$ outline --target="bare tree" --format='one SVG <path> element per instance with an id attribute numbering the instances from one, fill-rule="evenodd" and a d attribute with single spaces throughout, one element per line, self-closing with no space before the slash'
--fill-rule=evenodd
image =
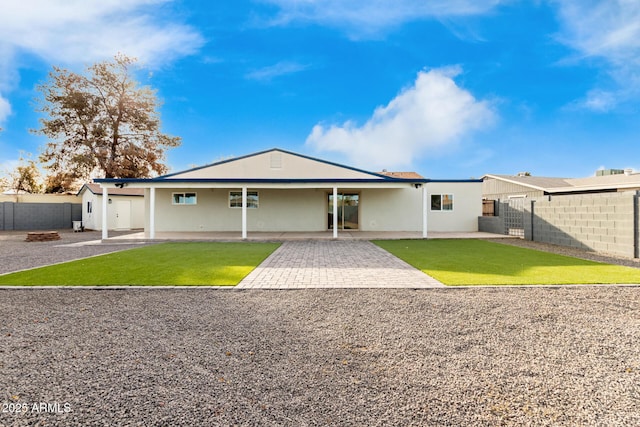
<path id="1" fill-rule="evenodd" d="M 2 176 L 0 176 L 0 193 L 5 191 L 9 189 L 10 187 L 9 181 L 6 177 Z"/>
<path id="2" fill-rule="evenodd" d="M 180 138 L 162 134 L 158 109 L 160 104 L 155 91 L 148 87 L 141 87 L 132 76 L 132 67 L 136 60 L 124 55 L 117 55 L 113 61 L 94 64 L 88 68 L 86 76 L 56 67 L 52 71 L 47 82 L 38 87 L 43 96 L 39 110 L 47 115 L 41 121 L 41 127 L 33 132 L 47 136 L 50 140 L 40 155 L 40 160 L 46 168 L 55 174 L 63 172 L 79 179 L 86 179 L 95 173 L 106 178 L 125 178 L 146 177 L 167 172 L 168 168 L 164 163 L 166 149 L 180 145 Z"/>
<path id="3" fill-rule="evenodd" d="M 72 173 L 64 172 L 54 172 L 56 173 L 51 173 L 46 176 L 44 182 L 44 193 L 59 193 L 76 192 L 81 186 L 76 177 Z"/>
<path id="4" fill-rule="evenodd" d="M 33 193 L 42 193 L 43 188 L 41 183 L 42 179 L 41 174 L 34 160 L 29 158 L 27 159 L 21 156 L 19 160 L 19 163 L 13 171 L 9 173 L 9 185 L 10 189 L 15 191 L 17 195 L 19 192 Z"/>

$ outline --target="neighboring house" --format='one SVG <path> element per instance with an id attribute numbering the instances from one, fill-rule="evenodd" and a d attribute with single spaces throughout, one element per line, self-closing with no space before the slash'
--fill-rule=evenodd
<path id="1" fill-rule="evenodd" d="M 143 229 L 145 216 L 144 189 L 138 188 L 114 188 L 109 191 L 107 202 L 109 206 L 107 216 L 107 230 L 115 230 Z M 102 230 L 103 225 L 102 218 L 102 189 L 99 184 L 93 183 L 89 183 L 82 186 L 77 195 L 82 198 L 82 224 L 85 229 L 94 230 Z"/>
<path id="2" fill-rule="evenodd" d="M 565 178 L 539 177 L 522 174 L 514 175 L 507 175 L 487 174 L 482 177 L 483 181 L 482 188 L 483 198 L 489 200 L 502 200 L 527 197 L 538 197 L 546 195 L 558 195 L 581 194 L 614 192 L 634 190 L 640 190 L 640 174 L 622 170 L 600 170 L 596 176 L 584 178 Z"/>
<path id="3" fill-rule="evenodd" d="M 151 179 L 95 179 L 109 197 L 116 192 L 137 189 L 145 189 L 145 231 L 152 240 L 157 232 L 237 231 L 246 239 L 248 232 L 314 232 L 331 230 L 336 238 L 339 230 L 384 231 L 406 231 L 421 232 L 425 236 L 428 231 L 478 231 L 478 218 L 481 214 L 481 180 L 431 180 L 414 173 L 375 173 L 278 149 L 265 151 Z M 112 214 L 113 206 L 105 204 L 104 208 Z"/>
<path id="4" fill-rule="evenodd" d="M 521 236 L 526 239 L 636 258 L 640 257 L 640 218 L 638 211 L 640 204 L 640 175 L 628 170 L 604 170 L 589 178 L 559 178 L 537 177 L 520 174 L 516 176 L 487 174 L 483 178 L 484 217 L 479 220 L 479 230 Z"/>

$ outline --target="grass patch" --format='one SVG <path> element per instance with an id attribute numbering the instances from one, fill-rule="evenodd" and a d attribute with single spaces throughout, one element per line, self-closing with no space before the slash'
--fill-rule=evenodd
<path id="1" fill-rule="evenodd" d="M 414 240 L 374 241 L 374 243 L 427 274 L 447 285 L 478 285 L 597 284 L 640 283 L 640 269 L 601 263 L 524 248 L 480 240 L 460 239 L 437 240 Z"/>
<path id="2" fill-rule="evenodd" d="M 0 285 L 72 285 L 76 286 L 89 285 L 222 285 L 232 286 L 237 284 L 280 245 L 276 243 L 257 243 L 235 242 L 230 243 L 210 242 L 190 242 L 186 243 L 167 243 L 142 247 L 75 261 L 0 276 Z"/>

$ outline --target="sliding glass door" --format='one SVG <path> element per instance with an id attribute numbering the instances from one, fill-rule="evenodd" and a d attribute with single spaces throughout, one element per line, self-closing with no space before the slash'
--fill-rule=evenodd
<path id="1" fill-rule="evenodd" d="M 338 193 L 336 202 L 338 215 L 338 229 L 358 229 L 359 209 L 359 193 Z M 328 229 L 333 229 L 333 210 L 334 202 L 332 192 L 328 196 Z"/>

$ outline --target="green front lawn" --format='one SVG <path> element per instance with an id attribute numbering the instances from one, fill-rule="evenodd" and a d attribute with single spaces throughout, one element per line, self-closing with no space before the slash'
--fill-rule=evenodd
<path id="1" fill-rule="evenodd" d="M 422 271 L 447 285 L 524 285 L 547 284 L 597 284 L 640 283 L 640 269 L 606 264 L 503 244 L 478 240 L 456 239 L 444 239 L 442 240 L 408 240 L 374 241 L 374 243 Z"/>
<path id="2" fill-rule="evenodd" d="M 280 245 L 276 243 L 256 243 L 236 242 L 230 243 L 208 242 L 191 242 L 187 243 L 167 243 L 142 247 L 80 260 L 0 276 L 0 285 L 190 285 L 236 285 Z"/>

